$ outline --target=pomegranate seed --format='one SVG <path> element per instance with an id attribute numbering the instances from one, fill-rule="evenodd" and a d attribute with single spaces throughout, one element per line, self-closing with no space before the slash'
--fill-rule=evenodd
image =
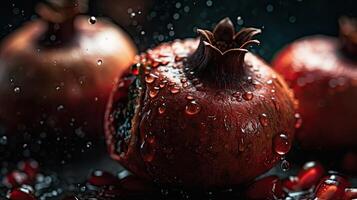
<path id="1" fill-rule="evenodd" d="M 39 170 L 39 165 L 37 161 L 33 160 L 26 160 L 28 161 L 23 161 L 18 164 L 18 169 L 22 171 L 28 175 L 29 179 L 34 180 Z"/>
<path id="2" fill-rule="evenodd" d="M 35 200 L 37 199 L 33 196 L 32 191 L 30 188 L 24 187 L 20 187 L 22 188 L 17 188 L 13 190 L 7 194 L 7 198 L 11 200 Z"/>
<path id="3" fill-rule="evenodd" d="M 116 177 L 112 174 L 108 172 L 99 170 L 97 170 L 93 172 L 87 181 L 90 184 L 94 186 L 99 186 L 97 187 L 106 186 L 115 186 L 119 185 L 119 181 L 117 177 Z"/>
<path id="4" fill-rule="evenodd" d="M 331 175 L 324 177 L 320 182 L 315 192 L 316 198 L 316 199 L 327 200 L 344 200 L 346 197 L 345 193 L 345 189 L 349 186 L 349 182 L 347 180 L 342 177 L 338 175 Z"/>
<path id="5" fill-rule="evenodd" d="M 2 183 L 8 187 L 12 188 L 13 187 L 17 187 L 23 184 L 29 184 L 29 179 L 28 175 L 23 172 L 16 170 L 9 172 L 4 178 L 2 181 Z"/>
<path id="6" fill-rule="evenodd" d="M 246 192 L 246 197 L 249 199 L 265 199 L 269 200 L 272 199 L 283 198 L 285 195 L 282 188 L 282 184 L 280 180 L 277 176 L 269 176 L 258 180 L 249 186 Z"/>
<path id="7" fill-rule="evenodd" d="M 357 197 L 357 188 L 346 188 L 345 190 L 345 194 L 347 199 L 356 199 Z"/>
<path id="8" fill-rule="evenodd" d="M 298 174 L 297 177 L 290 177 L 288 180 L 284 181 L 284 187 L 285 187 L 290 190 L 295 191 L 305 190 L 310 188 L 317 184 L 320 179 L 324 175 L 325 171 L 321 164 L 311 161 L 313 162 L 306 162 L 302 169 Z"/>

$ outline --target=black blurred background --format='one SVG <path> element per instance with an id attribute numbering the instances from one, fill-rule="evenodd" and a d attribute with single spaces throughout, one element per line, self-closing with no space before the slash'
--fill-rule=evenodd
<path id="1" fill-rule="evenodd" d="M 169 41 L 177 38 L 194 37 L 196 27 L 209 29 L 219 20 L 227 16 L 239 27 L 244 26 L 251 26 L 264 29 L 261 37 L 262 45 L 258 49 L 258 53 L 268 60 L 270 60 L 276 51 L 285 44 L 300 37 L 313 34 L 317 34 L 338 35 L 338 29 L 337 21 L 340 16 L 345 15 L 355 17 L 357 16 L 357 0 L 252 0 L 201 0 L 199 1 L 187 0 L 89 0 L 89 15 L 110 17 L 116 23 L 125 29 L 133 38 L 141 51 L 153 46 L 163 41 Z M 34 11 L 34 7 L 39 0 L 2 0 L 0 8 L 1 12 L 0 25 L 0 38 L 4 37 L 27 21 L 37 17 Z"/>

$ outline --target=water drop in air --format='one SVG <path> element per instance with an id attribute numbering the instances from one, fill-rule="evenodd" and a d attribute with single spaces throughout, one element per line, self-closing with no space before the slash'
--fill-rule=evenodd
<path id="1" fill-rule="evenodd" d="M 95 24 L 97 21 L 96 17 L 92 16 L 88 19 L 89 24 Z"/>

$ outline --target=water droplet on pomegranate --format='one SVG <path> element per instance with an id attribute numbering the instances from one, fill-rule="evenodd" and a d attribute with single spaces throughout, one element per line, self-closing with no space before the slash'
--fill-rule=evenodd
<path id="1" fill-rule="evenodd" d="M 256 121 L 257 120 L 252 119 L 250 120 L 244 124 L 242 125 L 241 130 L 243 133 L 248 134 L 253 134 L 257 133 L 258 129 L 258 125 Z"/>
<path id="2" fill-rule="evenodd" d="M 199 113 L 201 109 L 201 106 L 195 101 L 191 101 L 186 105 L 185 112 L 189 115 L 195 115 Z"/>
<path id="3" fill-rule="evenodd" d="M 151 98 L 155 98 L 159 92 L 159 88 L 155 88 L 155 87 L 151 89 L 150 88 L 149 95 Z"/>
<path id="4" fill-rule="evenodd" d="M 97 65 L 100 66 L 104 63 L 103 62 L 100 58 L 98 61 L 97 59 Z"/>
<path id="5" fill-rule="evenodd" d="M 271 85 L 273 82 L 273 80 L 269 79 L 267 82 L 268 85 Z"/>
<path id="6" fill-rule="evenodd" d="M 195 98 L 193 96 L 189 95 L 187 95 L 186 98 L 188 100 L 193 100 Z"/>
<path id="7" fill-rule="evenodd" d="M 170 90 L 172 94 L 176 94 L 180 92 L 180 88 L 178 86 L 174 86 L 173 88 L 172 86 Z"/>
<path id="8" fill-rule="evenodd" d="M 20 93 L 21 90 L 20 87 L 16 87 L 15 86 L 14 91 L 16 94 Z"/>
<path id="9" fill-rule="evenodd" d="M 259 116 L 259 120 L 261 124 L 261 125 L 265 127 L 269 125 L 269 120 L 266 114 L 264 113 Z"/>
<path id="10" fill-rule="evenodd" d="M 297 128 L 297 129 L 301 127 L 302 125 L 302 119 L 299 113 L 295 113 L 294 115 L 295 119 L 295 128 Z"/>
<path id="11" fill-rule="evenodd" d="M 242 137 L 239 143 L 239 147 L 238 147 L 240 152 L 243 152 L 245 149 L 244 139 Z"/>
<path id="12" fill-rule="evenodd" d="M 92 16 L 88 19 L 89 24 L 95 24 L 97 21 L 96 17 Z"/>
<path id="13" fill-rule="evenodd" d="M 166 110 L 166 105 L 164 102 L 160 107 L 159 105 L 158 112 L 160 114 L 164 114 Z"/>
<path id="14" fill-rule="evenodd" d="M 280 155 L 284 155 L 290 151 L 291 145 L 288 139 L 287 135 L 283 134 L 279 134 L 274 137 L 273 144 L 275 152 Z"/>
<path id="15" fill-rule="evenodd" d="M 146 83 L 151 84 L 152 83 L 156 80 L 157 76 L 153 74 L 150 74 L 145 76 L 145 81 Z"/>
<path id="16" fill-rule="evenodd" d="M 146 137 L 140 148 L 141 153 L 142 157 L 145 162 L 150 162 L 154 159 L 155 151 L 154 147 L 155 141 L 155 140 L 154 136 L 150 135 L 146 135 Z"/>
<path id="17" fill-rule="evenodd" d="M 281 166 L 281 168 L 284 172 L 289 170 L 290 168 L 290 164 L 287 160 L 283 160 L 281 163 L 280 168 Z"/>
<path id="18" fill-rule="evenodd" d="M 253 94 L 252 92 L 245 92 L 246 93 L 243 93 L 242 97 L 244 98 L 242 99 L 248 100 L 246 101 L 252 100 L 254 95 Z"/>

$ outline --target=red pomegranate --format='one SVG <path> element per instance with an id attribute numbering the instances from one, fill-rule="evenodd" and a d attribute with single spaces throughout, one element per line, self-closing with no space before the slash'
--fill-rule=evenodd
<path id="1" fill-rule="evenodd" d="M 56 135 L 66 135 L 87 133 L 92 136 L 101 134 L 103 129 L 102 117 L 105 111 L 105 105 L 116 78 L 131 66 L 136 51 L 134 45 L 126 34 L 107 20 L 84 16 L 77 16 L 80 12 L 84 12 L 86 5 L 83 0 L 70 0 L 52 1 L 48 0 L 39 5 L 37 11 L 42 18 L 29 22 L 9 36 L 2 43 L 0 53 L 0 105 L 0 123 L 4 125 L 9 135 L 18 132 L 22 133 Z"/>
<path id="2" fill-rule="evenodd" d="M 198 30 L 200 41 L 192 39 L 180 40 L 163 44 L 141 55 L 131 74 L 122 78 L 111 97 L 106 115 L 106 134 L 111 156 L 136 175 L 150 179 L 160 184 L 198 188 L 223 187 L 248 181 L 274 166 L 290 149 L 295 128 L 295 100 L 283 79 L 278 75 L 260 58 L 248 52 L 247 47 L 252 44 L 259 44 L 251 38 L 260 32 L 259 28 L 245 28 L 236 34 L 232 22 L 227 18 L 219 22 L 214 31 Z"/>
<path id="3" fill-rule="evenodd" d="M 357 107 L 355 103 L 357 96 L 357 21 L 352 19 L 342 18 L 340 21 L 340 40 L 333 37 L 319 35 L 306 37 L 292 43 L 279 53 L 273 63 L 274 68 L 283 75 L 294 91 L 296 96 L 300 103 L 299 111 L 304 122 L 297 134 L 297 139 L 305 149 L 323 149 L 327 150 L 351 148 L 356 150 L 357 140 L 357 123 L 355 123 L 357 116 Z"/>

